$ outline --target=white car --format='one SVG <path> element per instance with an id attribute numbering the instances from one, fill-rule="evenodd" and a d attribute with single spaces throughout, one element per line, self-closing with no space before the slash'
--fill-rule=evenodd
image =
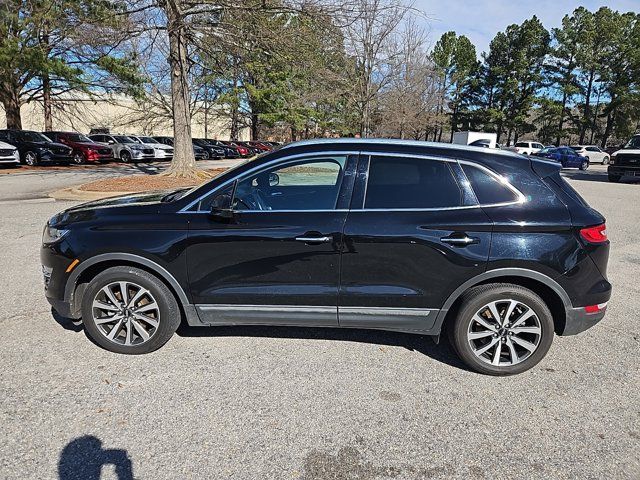
<path id="1" fill-rule="evenodd" d="M 0 142 L 0 165 L 20 165 L 20 158 L 19 153 L 17 148 L 9 144 L 4 142 Z"/>
<path id="2" fill-rule="evenodd" d="M 530 155 L 538 152 L 545 147 L 540 142 L 527 141 L 517 142 L 512 149 L 515 153 Z"/>
<path id="3" fill-rule="evenodd" d="M 610 155 L 604 151 L 600 147 L 593 145 L 578 145 L 574 146 L 569 147 L 580 155 L 588 158 L 591 163 L 602 163 L 604 166 L 610 162 Z"/>
<path id="4" fill-rule="evenodd" d="M 147 136 L 133 136 L 129 135 L 129 137 L 134 139 L 145 145 L 154 149 L 155 160 L 171 160 L 173 157 L 174 149 L 173 147 L 159 142 L 155 139 L 151 137 Z"/>

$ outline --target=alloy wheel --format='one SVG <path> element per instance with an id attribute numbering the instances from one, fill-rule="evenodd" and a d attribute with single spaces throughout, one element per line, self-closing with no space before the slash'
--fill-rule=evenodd
<path id="1" fill-rule="evenodd" d="M 494 366 L 513 366 L 526 360 L 537 350 L 542 338 L 542 326 L 537 314 L 532 308 L 520 301 L 508 298 L 490 302 L 479 309 L 472 318 L 467 331 L 467 340 L 474 355 L 484 362 Z"/>
<path id="2" fill-rule="evenodd" d="M 140 345 L 147 342 L 157 332 L 160 322 L 160 312 L 158 304 L 149 290 L 135 283 L 128 281 L 120 281 L 107 284 L 98 291 L 93 300 L 92 307 L 93 320 L 99 332 L 112 342 L 127 346 Z"/>
<path id="3" fill-rule="evenodd" d="M 35 166 L 37 163 L 37 157 L 35 153 L 31 152 L 27 152 L 25 156 L 25 163 L 30 166 Z"/>
<path id="4" fill-rule="evenodd" d="M 82 154 L 78 152 L 76 152 L 73 156 L 73 162 L 78 165 L 80 165 L 84 163 L 84 158 Z"/>

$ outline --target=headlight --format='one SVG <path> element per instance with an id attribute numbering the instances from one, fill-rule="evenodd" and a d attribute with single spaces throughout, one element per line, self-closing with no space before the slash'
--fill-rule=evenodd
<path id="1" fill-rule="evenodd" d="M 43 237 L 42 241 L 44 245 L 49 245 L 57 242 L 63 238 L 70 230 L 59 229 L 51 226 L 47 224 L 44 229 L 43 233 Z"/>
<path id="2" fill-rule="evenodd" d="M 17 162 L 18 161 L 20 160 L 19 152 L 17 149 L 13 151 L 13 156 Z"/>

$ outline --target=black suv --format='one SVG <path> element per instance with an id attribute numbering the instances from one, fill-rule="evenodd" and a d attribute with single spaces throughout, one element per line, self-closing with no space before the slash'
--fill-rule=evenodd
<path id="1" fill-rule="evenodd" d="M 468 366 L 480 372 L 499 375 L 519 373 L 540 362 L 550 347 L 554 334 L 572 335 L 591 327 L 603 318 L 612 289 L 605 275 L 609 250 L 604 221 L 560 176 L 558 163 L 488 149 L 406 141 L 345 139 L 294 143 L 236 167 L 195 189 L 135 195 L 84 204 L 59 213 L 46 224 L 41 252 L 47 299 L 61 315 L 83 320 L 88 335 L 98 344 L 114 352 L 138 354 L 153 351 L 168 341 L 182 320 L 191 325 L 284 325 L 381 329 L 434 336 L 447 332 L 456 351 Z"/>
<path id="2" fill-rule="evenodd" d="M 46 163 L 54 163 L 58 164 L 69 165 L 72 160 L 72 149 L 63 144 L 54 142 L 49 138 L 38 132 L 25 130 L 0 130 L 0 140 L 15 146 L 19 152 L 21 162 L 31 166 Z"/>

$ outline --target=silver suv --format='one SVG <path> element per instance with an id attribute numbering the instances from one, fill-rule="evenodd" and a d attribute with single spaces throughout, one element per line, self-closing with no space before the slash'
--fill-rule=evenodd
<path id="1" fill-rule="evenodd" d="M 143 161 L 153 161 L 155 158 L 155 151 L 153 147 L 142 144 L 133 138 L 125 135 L 99 134 L 93 134 L 88 137 L 97 142 L 104 143 L 112 147 L 114 158 L 120 159 L 124 163 Z"/>

